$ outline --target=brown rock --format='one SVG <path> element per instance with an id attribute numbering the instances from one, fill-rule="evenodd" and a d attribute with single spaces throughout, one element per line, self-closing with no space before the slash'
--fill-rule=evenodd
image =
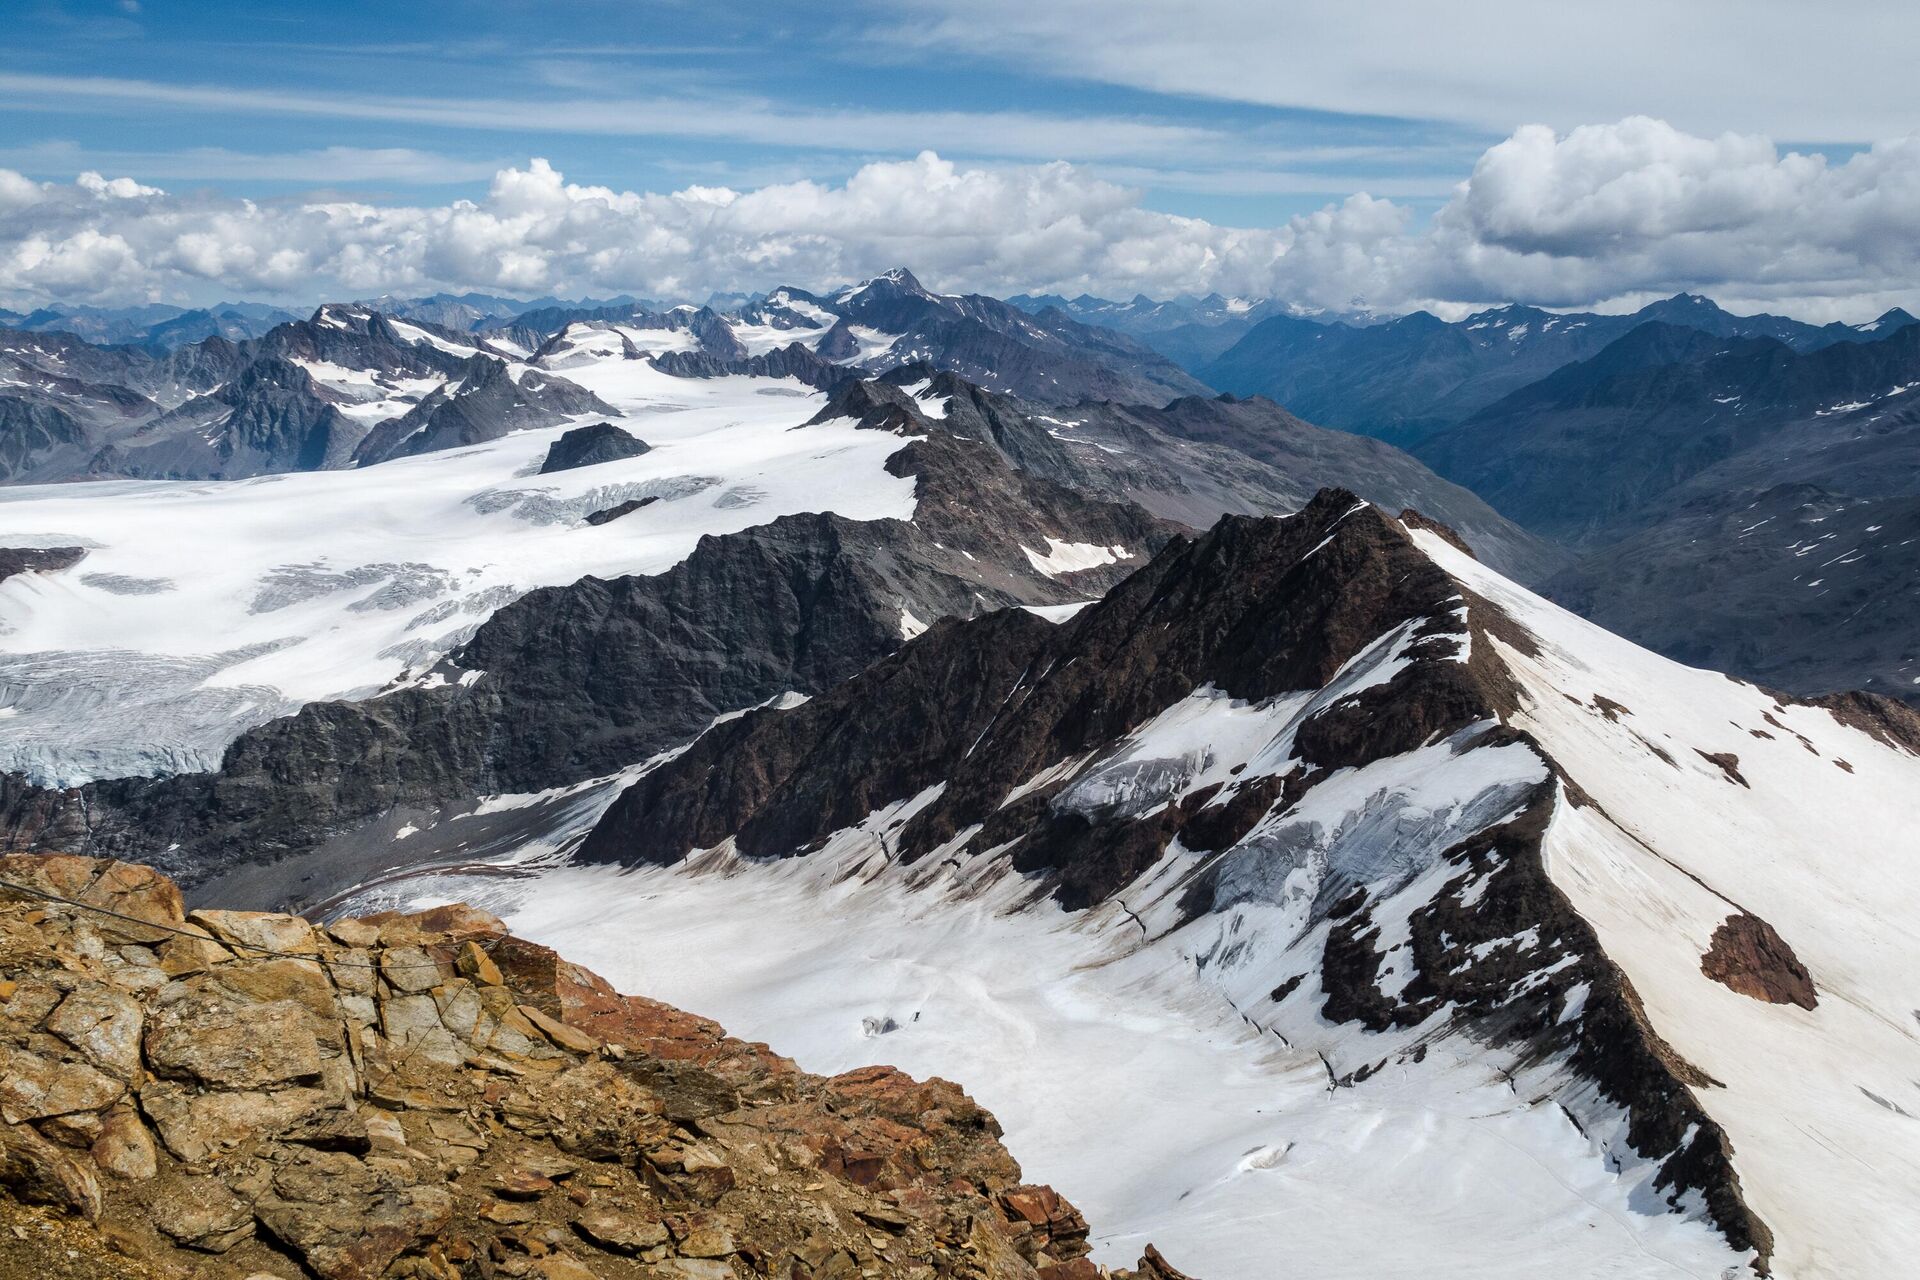
<path id="1" fill-rule="evenodd" d="M 95 1112 L 105 1109 L 125 1093 L 125 1084 L 84 1063 L 61 1062 L 21 1049 L 0 1045 L 0 1118 L 9 1124 L 78 1112 Z"/>
<path id="2" fill-rule="evenodd" d="M 1749 913 L 1732 914 L 1715 930 L 1701 964 L 1703 974 L 1739 993 L 1768 1003 L 1793 1004 L 1810 1011 L 1817 1007 L 1818 998 L 1811 976 L 1776 930 L 1768 923 Z"/>
<path id="3" fill-rule="evenodd" d="M 541 1174 L 523 1169 L 509 1169 L 496 1175 L 487 1182 L 489 1189 L 506 1198 L 519 1200 L 534 1199 L 554 1188 L 555 1184 L 552 1179 Z"/>
<path id="4" fill-rule="evenodd" d="M 598 1280 L 597 1273 L 579 1260 L 563 1254 L 557 1254 L 537 1260 L 534 1265 L 533 1272 L 544 1280 Z"/>
<path id="5" fill-rule="evenodd" d="M 505 924 L 492 914 L 464 903 L 453 903 L 411 914 L 383 913 L 364 918 L 365 923 L 378 925 L 380 943 L 388 947 L 418 945 L 435 942 L 458 943 L 470 940 L 486 941 L 506 936 Z"/>
<path id="6" fill-rule="evenodd" d="M 313 928 L 301 918 L 276 913 L 217 910 L 198 910 L 187 917 L 191 922 L 204 928 L 217 939 L 242 956 L 258 956 L 272 954 L 318 954 L 318 945 Z"/>
<path id="7" fill-rule="evenodd" d="M 108 1114 L 101 1133 L 92 1145 L 91 1153 L 95 1162 L 102 1170 L 128 1181 L 142 1181 L 153 1178 L 158 1170 L 153 1140 L 137 1115 L 130 1108 L 117 1108 Z"/>
<path id="8" fill-rule="evenodd" d="M 440 960 L 421 947 L 400 946 L 388 948 L 380 957 L 381 974 L 395 991 L 412 994 L 427 992 L 440 985 L 449 970 L 444 973 Z"/>
<path id="9" fill-rule="evenodd" d="M 95 1065 L 126 1081 L 136 1079 L 141 1066 L 141 1039 L 144 1017 L 140 1003 L 131 996 L 102 986 L 90 986 L 73 991 L 46 1020 L 46 1029 L 76 1047 Z"/>
<path id="10" fill-rule="evenodd" d="M 184 923 L 182 900 L 176 885 L 146 866 L 66 855 L 0 854 L 0 876 L 68 899 L 106 908 L 137 920 L 176 927 Z M 170 937 L 166 931 L 106 917 L 92 917 L 101 936 L 112 942 L 155 943 Z"/>
<path id="11" fill-rule="evenodd" d="M 670 1238 L 667 1228 L 660 1221 L 635 1213 L 607 1207 L 593 1207 L 574 1219 L 574 1225 L 583 1237 L 603 1248 L 630 1254 L 634 1254 L 666 1244 Z"/>
<path id="12" fill-rule="evenodd" d="M 23 1201 L 52 1205 L 79 1214 L 91 1221 L 99 1217 L 103 1204 L 101 1189 L 92 1170 L 65 1151 L 44 1139 L 29 1126 L 8 1124 L 0 1127 L 0 1186 L 5 1186 Z"/>
<path id="13" fill-rule="evenodd" d="M 246 1002 L 201 977 L 184 980 L 184 991 L 162 1004 L 149 1021 L 145 1039 L 148 1064 L 158 1075 L 190 1079 L 218 1088 L 249 1089 L 315 1079 L 322 1073 L 320 1046 L 305 1008 L 293 1001 Z"/>
<path id="14" fill-rule="evenodd" d="M 252 1002 L 266 1004 L 290 1000 L 321 1019 L 330 1021 L 337 1018 L 333 986 L 319 962 L 288 958 L 251 959 L 243 958 L 219 968 L 217 978 L 220 985 Z"/>
<path id="15" fill-rule="evenodd" d="M 692 1214 L 671 1214 L 666 1217 L 665 1224 L 674 1237 L 678 1253 L 691 1258 L 723 1258 L 737 1251 L 737 1233 L 741 1226 L 738 1219 L 718 1214 L 701 1212 Z"/>
<path id="16" fill-rule="evenodd" d="M 524 1017 L 550 1041 L 559 1047 L 578 1053 L 592 1053 L 598 1049 L 600 1042 L 596 1037 L 549 1016 L 531 1005 L 518 1005 L 518 1012 Z"/>
<path id="17" fill-rule="evenodd" d="M 173 936 L 160 946 L 158 956 L 160 969 L 172 977 L 181 977 L 203 972 L 233 959 L 233 954 L 207 934 L 207 936 Z M 190 930 L 199 926 L 187 925 Z"/>
<path id="18" fill-rule="evenodd" d="M 253 1234 L 254 1218 L 251 1207 L 218 1178 L 209 1176 L 188 1176 L 170 1179 L 158 1187 L 150 1202 L 150 1216 L 155 1227 L 177 1243 L 202 1252 L 223 1253 Z"/>
<path id="19" fill-rule="evenodd" d="M 470 941 L 463 945 L 457 959 L 457 968 L 462 975 L 479 984 L 494 987 L 502 986 L 504 982 L 501 972 L 491 957 L 478 943 Z"/>
<path id="20" fill-rule="evenodd" d="M 658 1280 L 732 1280 L 736 1273 L 725 1261 L 679 1258 L 669 1258 L 655 1265 L 653 1276 Z M 860 1271 L 856 1270 L 849 1275 L 858 1275 Z"/>
<path id="21" fill-rule="evenodd" d="M 326 1108 L 332 1101 L 318 1089 L 294 1088 L 269 1093 L 253 1091 L 199 1093 L 171 1082 L 155 1082 L 141 1088 L 140 1107 L 153 1123 L 164 1145 L 174 1156 L 189 1163 L 201 1163 L 219 1153 L 252 1141 L 270 1138 L 306 1116 Z"/>
<path id="22" fill-rule="evenodd" d="M 443 1232 L 452 1220 L 453 1200 L 445 1186 L 407 1183 L 390 1172 L 343 1152 L 300 1151 L 274 1172 L 271 1189 L 256 1205 L 256 1215 L 274 1236 L 300 1253 L 310 1268 L 326 1280 L 371 1280 L 382 1275 L 397 1256 L 417 1242 Z"/>

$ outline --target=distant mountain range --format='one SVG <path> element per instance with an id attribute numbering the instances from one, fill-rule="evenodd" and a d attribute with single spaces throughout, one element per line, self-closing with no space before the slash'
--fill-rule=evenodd
<path id="1" fill-rule="evenodd" d="M 1867 325 L 1811 325 L 1777 316 L 1735 316 L 1703 297 L 1683 294 L 1648 306 L 1630 315 L 1562 314 L 1516 305 L 1487 310 L 1450 324 L 1424 311 L 1365 327 L 1275 315 L 1260 322 L 1221 355 L 1194 372 L 1217 390 L 1269 396 L 1312 422 L 1408 444 L 1457 423 L 1564 366 L 1596 356 L 1610 344 L 1645 323 L 1663 323 L 1720 338 L 1766 337 L 1803 352 L 1842 342 L 1869 342 L 1916 322 L 1908 312 L 1893 310 Z"/>
<path id="2" fill-rule="evenodd" d="M 910 380 L 955 377 L 994 430 L 1047 476 L 1201 528 L 1222 513 L 1281 510 L 1327 482 L 1434 512 L 1465 533 L 1494 563 L 1658 648 L 1814 691 L 1869 681 L 1909 697 L 1919 654 L 1901 638 L 1913 603 L 1890 566 L 1883 577 L 1848 563 L 1799 596 L 1762 656 L 1734 636 L 1783 592 L 1779 573 L 1749 555 L 1770 533 L 1727 543 L 1748 504 L 1781 513 L 1770 532 L 1828 510 L 1860 514 L 1919 494 L 1900 396 L 1920 381 L 1920 327 L 1901 309 L 1859 326 L 1732 314 L 1699 295 L 1677 295 L 1629 315 L 1565 314 L 1509 305 L 1448 322 L 1431 315 L 1312 314 L 1274 300 L 1213 296 L 1166 299 L 936 294 L 899 269 L 828 293 L 791 288 L 671 306 L 629 297 L 574 302 L 465 293 L 328 306 L 301 320 L 260 305 L 47 309 L 0 332 L 0 480 L 53 480 L 89 476 L 220 478 L 362 465 L 593 416 L 616 417 L 568 374 L 616 356 L 673 377 L 773 376 L 827 391 L 891 370 Z M 1818 638 L 1869 601 L 1885 600 L 1888 624 L 1838 647 Z M 1682 598 L 1707 565 L 1720 576 L 1719 606 Z M 1403 444 L 1431 471 L 1394 449 L 1372 458 L 1345 431 Z"/>

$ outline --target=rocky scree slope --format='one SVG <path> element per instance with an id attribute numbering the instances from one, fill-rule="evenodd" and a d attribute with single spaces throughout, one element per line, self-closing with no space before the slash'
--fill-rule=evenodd
<path id="1" fill-rule="evenodd" d="M 1862 928 L 1891 945 L 1892 919 L 1870 924 L 1818 867 L 1825 850 L 1797 797 L 1847 810 L 1860 831 L 1845 857 L 1870 859 L 1900 902 L 1915 894 L 1884 848 L 1920 777 L 1920 721 L 1898 704 L 1860 694 L 1815 707 L 1665 663 L 1571 619 L 1477 566 L 1447 531 L 1411 514 L 1396 521 L 1345 492 L 1326 492 L 1289 520 L 1227 518 L 1203 538 L 1177 541 L 1088 610 L 1056 628 L 1019 612 L 940 624 L 837 690 L 790 709 L 756 711 L 715 728 L 625 790 L 582 846 L 581 859 L 629 866 L 803 858 L 831 848 L 850 874 L 897 874 L 965 896 L 1013 875 L 1070 912 L 1112 908 L 1140 947 L 1174 947 L 1250 1021 L 1288 1047 L 1320 1053 L 1332 1088 L 1362 1087 L 1374 1073 L 1417 1074 L 1428 1054 L 1467 1042 L 1537 1101 L 1559 1107 L 1613 1169 L 1670 1212 L 1707 1219 L 1760 1272 L 1784 1252 L 1785 1274 L 1869 1274 L 1912 1242 L 1885 1216 L 1899 1178 L 1854 1203 L 1847 1163 L 1811 1153 L 1821 1133 L 1879 1147 L 1888 1167 L 1907 1168 L 1920 1152 L 1875 1116 L 1913 1036 L 1879 1014 L 1918 966 L 1910 944 L 1896 944 L 1889 983 L 1860 985 L 1848 954 Z M 1719 857 L 1727 830 L 1742 832 L 1744 863 Z"/>
<path id="2" fill-rule="evenodd" d="M 719 1280 L 748 1275 L 1093 1280 L 1108 1273 L 1086 1261 L 1087 1222 L 1051 1188 L 1024 1184 L 991 1116 L 948 1081 L 916 1081 L 882 1065 L 824 1080 L 691 1014 L 614 990 L 547 949 L 510 936 L 497 918 L 460 906 L 319 924 L 283 914 L 183 910 L 174 884 L 138 865 L 61 856 L 0 857 L 0 906 L 0 1189 L 15 1230 L 0 1238 L 0 1275 L 41 1275 L 42 1231 L 61 1240 L 68 1275 L 227 1278 L 306 1274 L 336 1280 L 538 1277 L 542 1280 Z M 1130 1280 L 1182 1280 L 1150 1250 Z M 34 1218 L 22 1205 L 47 1205 L 70 1219 Z M 111 910 L 108 916 L 35 895 L 34 891 Z"/>

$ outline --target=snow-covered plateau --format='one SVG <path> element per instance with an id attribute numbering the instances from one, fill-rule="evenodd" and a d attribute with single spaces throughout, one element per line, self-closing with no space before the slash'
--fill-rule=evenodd
<path id="1" fill-rule="evenodd" d="M 647 454 L 571 471 L 535 474 L 553 441 L 593 415 L 483 443 L 346 470 L 288 473 L 235 481 L 127 481 L 0 487 L 0 546 L 86 548 L 85 560 L 70 574 L 17 574 L 0 585 L 0 771 L 21 770 L 43 784 L 211 769 L 238 733 L 313 700 L 372 696 L 463 642 L 497 608 L 533 588 L 597 576 L 661 572 L 686 557 L 703 535 L 729 533 L 797 511 L 832 511 L 857 520 L 913 515 L 913 483 L 882 470 L 901 439 L 835 422 L 799 429 L 826 401 L 793 380 L 738 377 L 694 379 L 667 376 L 643 361 L 586 345 L 559 361 L 567 378 L 620 410 L 619 425 L 653 447 Z M 587 515 L 637 499 L 658 499 L 605 525 L 587 525 Z"/>

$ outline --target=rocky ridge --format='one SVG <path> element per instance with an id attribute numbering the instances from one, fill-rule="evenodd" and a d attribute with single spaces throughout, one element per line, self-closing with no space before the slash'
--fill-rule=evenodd
<path id="1" fill-rule="evenodd" d="M 547 949 L 511 936 L 495 917 L 461 906 L 316 924 L 293 916 L 231 911 L 184 912 L 174 884 L 139 865 L 64 856 L 0 857 L 0 911 L 0 1210 L 14 1230 L 0 1234 L 0 1276 L 48 1276 L 36 1251 L 60 1240 L 65 1275 L 120 1278 L 316 1276 L 329 1280 L 537 1277 L 541 1280 L 727 1280 L 731 1277 L 977 1277 L 1007 1280 L 1184 1280 L 1150 1248 L 1137 1271 L 1110 1272 L 1087 1261 L 1087 1221 L 1050 1187 L 1025 1184 L 991 1117 L 954 1085 L 875 1066 L 824 1080 L 693 1015 L 613 989 Z"/>

